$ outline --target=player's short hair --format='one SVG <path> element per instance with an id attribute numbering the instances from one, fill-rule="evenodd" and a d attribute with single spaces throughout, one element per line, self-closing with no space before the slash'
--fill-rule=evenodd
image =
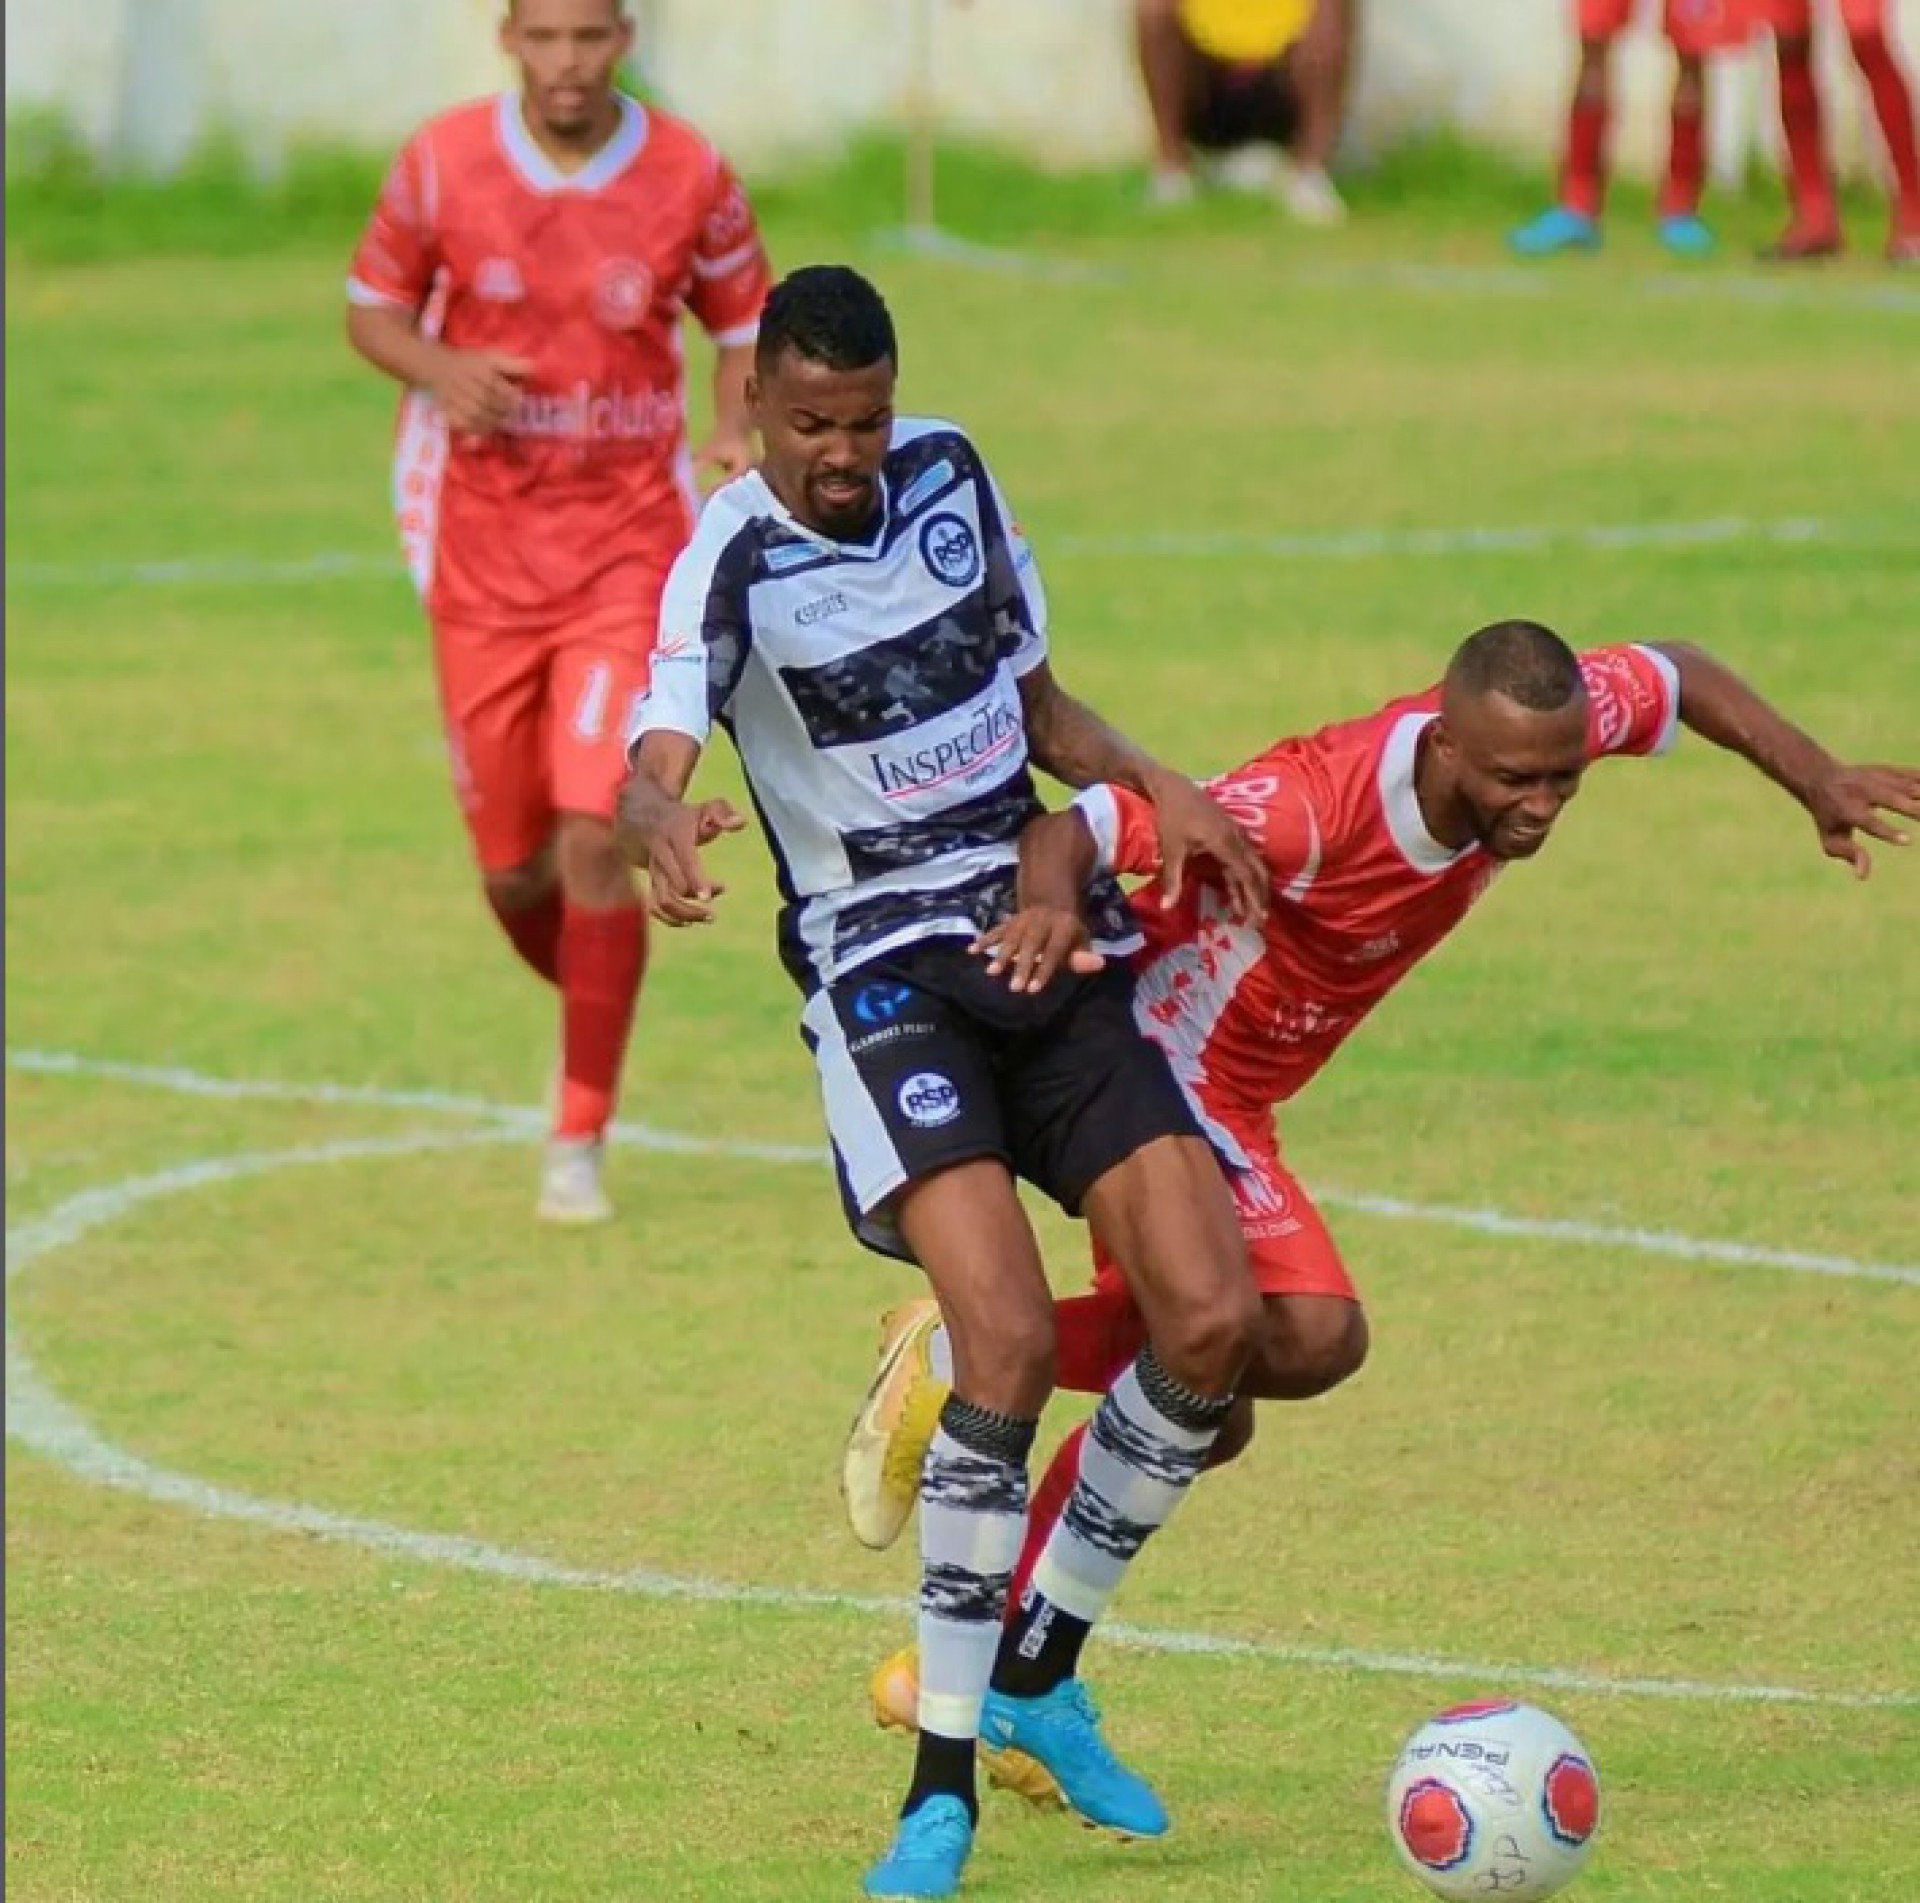
<path id="1" fill-rule="evenodd" d="M 1563 639 L 1541 623 L 1517 619 L 1492 623 L 1477 630 L 1458 648 L 1447 670 L 1447 685 L 1477 698 L 1495 692 L 1531 711 L 1556 712 L 1567 706 L 1584 688 L 1579 658 Z"/>
<path id="2" fill-rule="evenodd" d="M 768 367 L 787 349 L 829 369 L 844 371 L 862 370 L 885 359 L 898 368 L 897 338 L 890 312 L 875 286 L 855 270 L 841 265 L 814 265 L 794 270 L 772 288 L 761 315 L 756 346 L 757 363 Z"/>

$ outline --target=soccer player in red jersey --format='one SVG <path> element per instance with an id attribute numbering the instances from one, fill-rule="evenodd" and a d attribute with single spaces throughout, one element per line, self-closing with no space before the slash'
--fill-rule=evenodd
<path id="1" fill-rule="evenodd" d="M 1787 150 L 1791 210 L 1788 230 L 1763 254 L 1776 262 L 1800 262 L 1838 254 L 1844 242 L 1833 178 L 1825 153 L 1820 103 L 1812 65 L 1813 0 L 1746 0 L 1760 22 L 1771 27 L 1775 36 L 1781 120 Z M 1893 42 L 1887 0 L 1838 0 L 1838 13 L 1854 59 L 1868 91 L 1892 174 L 1893 194 L 1887 258 L 1898 266 L 1920 265 L 1920 147 L 1913 94 Z"/>
<path id="2" fill-rule="evenodd" d="M 1211 885 L 1190 876 L 1172 897 L 1155 884 L 1133 895 L 1146 944 L 1135 956 L 1137 1017 L 1167 1054 L 1228 1169 L 1269 1325 L 1209 1464 L 1231 1460 L 1252 1439 L 1252 1400 L 1302 1399 L 1330 1391 L 1360 1368 L 1369 1336 L 1356 1288 L 1322 1216 L 1280 1155 L 1272 1112 L 1298 1094 L 1373 1009 L 1455 927 L 1506 866 L 1537 854 L 1594 760 L 1664 752 L 1681 725 L 1747 760 L 1807 808 L 1823 850 L 1866 877 L 1871 861 L 1857 834 L 1900 845 L 1907 836 L 1887 814 L 1920 819 L 1920 768 L 1846 765 L 1782 717 L 1729 669 L 1691 645 L 1614 646 L 1577 655 L 1546 627 L 1517 620 L 1484 627 L 1456 652 L 1440 688 L 1274 747 L 1208 785 L 1263 852 L 1272 890 L 1263 925 L 1236 923 Z M 1143 875 L 1156 869 L 1151 818 L 1130 794 L 1095 787 L 1023 835 L 1021 911 L 982 938 L 980 950 L 1017 990 L 1044 987 L 1058 970 L 1092 968 L 1075 896 L 1096 867 Z M 853 1528 L 867 1545 L 889 1544 L 912 1506 L 903 1486 L 941 1387 L 944 1346 L 936 1309 L 917 1301 L 889 1316 L 881 1363 L 848 1446 L 842 1480 Z M 1138 1345 L 1141 1325 L 1121 1284 L 1097 1252 L 1093 1291 L 1056 1303 L 1057 1385 L 1097 1393 Z M 1030 1582 L 1070 1606 L 1080 1541 L 1062 1506 L 1077 1480 L 1106 1455 L 1080 1429 L 1066 1439 L 1037 1490 L 1009 1604 L 1018 1606 Z M 902 1653 L 875 1674 L 876 1710 L 898 1723 L 912 1659 Z M 1032 1796 L 1053 1797 L 1023 1763 L 996 1771 Z"/>
<path id="3" fill-rule="evenodd" d="M 770 272 L 747 198 L 727 164 L 693 128 L 622 93 L 614 79 L 634 32 L 619 0 L 510 0 L 500 40 L 520 69 L 520 91 L 458 107 L 423 126 L 401 151 L 352 264 L 347 332 L 355 350 L 402 385 L 393 499 L 410 568 L 427 606 L 454 777 L 491 908 L 517 954 L 561 995 L 561 1066 L 538 1212 L 554 1222 L 595 1222 L 611 1215 L 600 1168 L 645 960 L 645 917 L 611 828 L 629 716 L 645 688 L 661 586 L 696 516 L 695 462 L 734 476 L 753 458 L 743 390 Z M 713 436 L 689 455 L 681 331 L 689 310 L 716 345 Z"/>
<path id="4" fill-rule="evenodd" d="M 1580 54 L 1556 204 L 1510 235 L 1511 248 L 1525 257 L 1598 247 L 1608 170 L 1606 147 L 1611 121 L 1610 70 L 1614 43 L 1632 22 L 1636 0 L 1579 0 L 1577 20 Z M 1658 235 L 1665 248 L 1683 257 L 1705 255 L 1714 240 L 1699 211 L 1706 175 L 1706 101 L 1704 63 L 1711 53 L 1742 44 L 1750 35 L 1749 0 L 1664 0 L 1664 26 L 1678 66 L 1671 103 L 1667 170 L 1658 202 Z"/>

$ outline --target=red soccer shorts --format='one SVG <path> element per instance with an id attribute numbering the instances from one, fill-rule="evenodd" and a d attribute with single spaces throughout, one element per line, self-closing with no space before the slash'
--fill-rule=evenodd
<path id="1" fill-rule="evenodd" d="M 1271 1126 L 1263 1130 L 1235 1129 L 1231 1133 L 1250 1162 L 1247 1169 L 1227 1169 L 1257 1286 L 1264 1296 L 1332 1296 L 1358 1301 L 1357 1291 L 1328 1228 L 1309 1195 L 1280 1159 Z M 1119 1269 L 1096 1244 L 1094 1282 L 1100 1289 L 1124 1291 L 1126 1285 Z"/>
<path id="2" fill-rule="evenodd" d="M 1816 0 L 1745 0 L 1755 24 L 1785 37 L 1806 37 L 1811 33 Z M 1887 26 L 1887 0 L 1836 0 L 1835 8 L 1847 33 L 1855 38 L 1884 32 Z"/>
<path id="3" fill-rule="evenodd" d="M 1752 8 L 1757 4 L 1780 4 L 1782 0 L 1664 0 L 1663 22 L 1666 35 L 1680 54 L 1694 58 L 1745 43 L 1753 30 Z M 1578 0 L 1578 33 L 1584 41 L 1610 41 L 1630 26 L 1640 0 Z"/>
<path id="4" fill-rule="evenodd" d="M 455 788 L 483 872 L 505 872 L 533 861 L 549 842 L 557 813 L 572 811 L 610 819 L 626 772 L 625 736 L 636 703 L 645 690 L 657 621 L 657 601 L 647 598 L 595 609 L 551 630 L 497 630 L 434 621 L 436 667 Z"/>

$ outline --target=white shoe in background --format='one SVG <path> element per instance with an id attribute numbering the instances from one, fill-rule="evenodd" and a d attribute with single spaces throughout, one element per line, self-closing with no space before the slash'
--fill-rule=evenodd
<path id="1" fill-rule="evenodd" d="M 1195 182 L 1191 171 L 1156 168 L 1149 177 L 1146 199 L 1149 209 L 1162 210 L 1185 206 L 1193 202 L 1196 195 Z"/>
<path id="2" fill-rule="evenodd" d="M 1290 216 L 1300 223 L 1317 228 L 1333 228 L 1344 224 L 1348 218 L 1348 208 L 1328 174 L 1319 167 L 1304 167 L 1288 163 L 1280 168 L 1276 189 L 1277 197 Z"/>
<path id="3" fill-rule="evenodd" d="M 549 1140 L 543 1164 L 540 1193 L 536 1211 L 539 1220 L 563 1226 L 588 1226 L 610 1221 L 615 1212 L 602 1184 L 604 1145 L 598 1138 L 573 1139 L 556 1137 Z"/>

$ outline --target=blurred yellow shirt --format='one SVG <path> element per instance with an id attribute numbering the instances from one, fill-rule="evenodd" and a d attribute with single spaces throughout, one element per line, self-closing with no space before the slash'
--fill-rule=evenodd
<path id="1" fill-rule="evenodd" d="M 1185 34 L 1202 53 L 1223 63 L 1239 65 L 1264 64 L 1277 60 L 1305 31 L 1316 0 L 1180 0 L 1179 15 Z"/>

